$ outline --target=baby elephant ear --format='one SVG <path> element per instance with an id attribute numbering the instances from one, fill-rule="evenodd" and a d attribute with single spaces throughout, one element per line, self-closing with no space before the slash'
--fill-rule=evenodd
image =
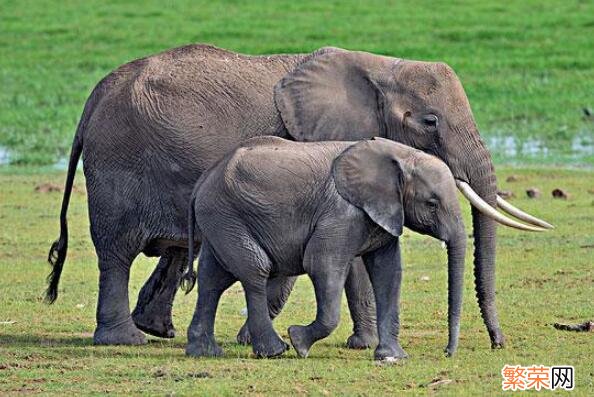
<path id="1" fill-rule="evenodd" d="M 369 140 L 360 142 L 348 148 L 333 163 L 333 173 L 336 187 L 340 195 L 346 200 L 364 211 L 373 221 L 395 237 L 401 236 L 404 222 L 403 203 L 404 173 L 392 148 L 391 143 L 384 140 Z"/>

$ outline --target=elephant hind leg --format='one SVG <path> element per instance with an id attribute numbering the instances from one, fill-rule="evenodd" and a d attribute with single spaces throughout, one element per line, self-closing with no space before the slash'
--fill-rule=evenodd
<path id="1" fill-rule="evenodd" d="M 345 288 L 346 295 L 351 318 L 353 322 L 353 333 L 347 340 L 347 347 L 351 349 L 365 349 L 377 346 L 378 340 L 376 321 L 376 309 L 374 293 L 369 277 L 368 273 L 360 257 L 354 259 L 346 281 Z"/>
<path id="2" fill-rule="evenodd" d="M 267 302 L 270 319 L 273 320 L 279 315 L 284 305 L 288 299 L 294 285 L 296 281 L 297 277 L 289 277 L 280 276 L 268 279 L 266 288 L 267 290 Z M 251 344 L 251 339 L 247 320 L 237 334 L 237 342 L 243 345 L 247 345 Z"/>
<path id="3" fill-rule="evenodd" d="M 172 308 L 174 299 L 177 292 L 184 268 L 187 263 L 187 250 L 182 248 L 173 247 L 168 249 L 165 254 L 161 257 L 157 266 L 139 293 L 137 304 L 132 314 L 133 319 L 138 328 L 147 333 L 154 336 L 166 338 L 171 338 L 175 337 L 175 330 L 172 320 Z"/>
<path id="4" fill-rule="evenodd" d="M 250 331 L 253 353 L 258 357 L 263 357 L 267 358 L 279 356 L 285 352 L 289 347 L 278 335 L 274 329 L 272 323 L 268 309 L 266 286 L 266 278 L 259 279 L 242 280 L 242 285 L 244 289 L 248 308 L 248 326 Z"/>
<path id="5" fill-rule="evenodd" d="M 216 342 L 214 335 L 214 325 L 218 303 L 223 292 L 235 282 L 236 278 L 230 273 L 223 269 L 215 257 L 209 244 L 205 243 L 202 247 L 200 254 L 198 273 L 198 297 L 195 311 L 188 332 L 188 343 L 186 349 L 186 355 L 196 357 L 204 357 L 221 356 L 224 352 Z"/>
<path id="6" fill-rule="evenodd" d="M 97 325 L 94 335 L 94 344 L 99 345 L 137 345 L 146 343 L 145 335 L 137 328 L 132 319 L 129 308 L 128 286 L 131 264 L 137 253 L 133 255 L 125 255 L 120 251 L 112 251 L 108 253 L 98 251 L 100 276 L 99 285 L 99 297 L 97 311 Z"/>

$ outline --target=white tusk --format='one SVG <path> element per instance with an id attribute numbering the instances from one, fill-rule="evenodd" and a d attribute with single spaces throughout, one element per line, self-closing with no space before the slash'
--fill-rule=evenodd
<path id="1" fill-rule="evenodd" d="M 497 196 L 497 206 L 505 212 L 519 219 L 527 222 L 533 225 L 539 226 L 548 229 L 554 229 L 554 226 L 550 224 L 527 213 L 526 213 L 509 203 L 499 196 Z"/>
<path id="2" fill-rule="evenodd" d="M 470 202 L 474 207 L 485 215 L 504 225 L 522 230 L 538 232 L 546 231 L 547 230 L 539 227 L 529 226 L 511 219 L 500 213 L 494 208 L 487 203 L 465 182 L 456 180 L 456 184 L 461 192 Z"/>

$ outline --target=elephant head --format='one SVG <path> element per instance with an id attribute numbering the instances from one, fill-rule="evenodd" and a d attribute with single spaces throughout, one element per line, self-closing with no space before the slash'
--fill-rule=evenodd
<path id="1" fill-rule="evenodd" d="M 288 132 L 294 139 L 303 141 L 338 140 L 356 140 L 378 136 L 397 141 L 437 156 L 447 164 L 464 195 L 471 200 L 474 241 L 474 268 L 477 296 L 482 315 L 491 339 L 492 347 L 502 347 L 504 338 L 499 326 L 495 300 L 495 275 L 496 221 L 514 227 L 526 230 L 541 231 L 552 226 L 513 207 L 498 197 L 495 173 L 490 154 L 481 138 L 462 84 L 449 66 L 443 63 L 420 62 L 330 48 L 320 50 L 307 58 L 275 85 L 275 101 Z M 494 209 L 497 205 L 507 212 L 536 226 L 529 226 L 509 218 Z"/>
<path id="2" fill-rule="evenodd" d="M 356 143 L 340 155 L 334 163 L 333 172 L 336 187 L 340 195 L 352 204 L 362 209 L 370 219 L 394 236 L 400 236 L 404 225 L 420 233 L 432 236 L 444 242 L 448 251 L 448 307 L 449 341 L 446 351 L 450 356 L 457 348 L 462 300 L 464 264 L 466 245 L 466 234 L 457 196 L 456 184 L 448 167 L 437 158 L 405 145 L 380 138 Z"/>

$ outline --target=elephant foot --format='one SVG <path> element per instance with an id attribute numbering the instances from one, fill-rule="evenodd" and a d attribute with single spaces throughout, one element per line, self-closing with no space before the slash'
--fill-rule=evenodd
<path id="1" fill-rule="evenodd" d="M 150 313 L 138 310 L 138 307 L 132 314 L 133 321 L 139 329 L 146 333 L 157 337 L 166 338 L 174 338 L 176 334 L 176 331 L 172 323 L 170 314 L 169 316 L 160 314 Z"/>
<path id="2" fill-rule="evenodd" d="M 290 339 L 292 345 L 300 357 L 305 358 L 308 356 L 311 347 L 315 341 L 311 336 L 309 330 L 307 326 L 289 326 L 288 332 Z"/>
<path id="3" fill-rule="evenodd" d="M 213 337 L 205 336 L 196 338 L 192 338 L 192 340 L 188 342 L 186 349 L 186 355 L 192 357 L 221 357 L 224 353 L 223 349 L 218 345 Z"/>
<path id="4" fill-rule="evenodd" d="M 274 335 L 267 337 L 263 337 L 261 342 L 255 341 L 252 345 L 253 352 L 257 358 L 272 358 L 277 357 L 281 355 L 289 349 L 289 345 L 282 340 L 275 332 Z"/>
<path id="5" fill-rule="evenodd" d="M 372 348 L 376 347 L 378 343 L 378 339 L 376 331 L 357 331 L 350 336 L 347 340 L 346 344 L 347 348 L 352 349 L 365 349 Z"/>
<path id="6" fill-rule="evenodd" d="M 237 335 L 236 338 L 238 344 L 248 346 L 246 345 L 251 345 L 251 338 L 249 330 L 247 323 L 244 323 Z"/>
<path id="7" fill-rule="evenodd" d="M 378 346 L 375 351 L 374 356 L 375 360 L 386 362 L 397 362 L 402 360 L 408 358 L 407 354 L 397 342 L 393 345 L 389 346 Z"/>
<path id="8" fill-rule="evenodd" d="M 455 353 L 457 349 L 457 346 L 452 346 L 448 345 L 444 350 L 446 357 L 452 357 Z"/>
<path id="9" fill-rule="evenodd" d="M 493 332 L 489 332 L 491 341 L 491 348 L 494 349 L 500 349 L 505 347 L 505 338 L 501 330 L 499 329 L 498 329 Z"/>
<path id="10" fill-rule="evenodd" d="M 98 325 L 94 334 L 94 345 L 141 345 L 147 343 L 145 335 L 137 328 L 131 318 L 128 318 L 127 320 L 116 325 Z"/>

